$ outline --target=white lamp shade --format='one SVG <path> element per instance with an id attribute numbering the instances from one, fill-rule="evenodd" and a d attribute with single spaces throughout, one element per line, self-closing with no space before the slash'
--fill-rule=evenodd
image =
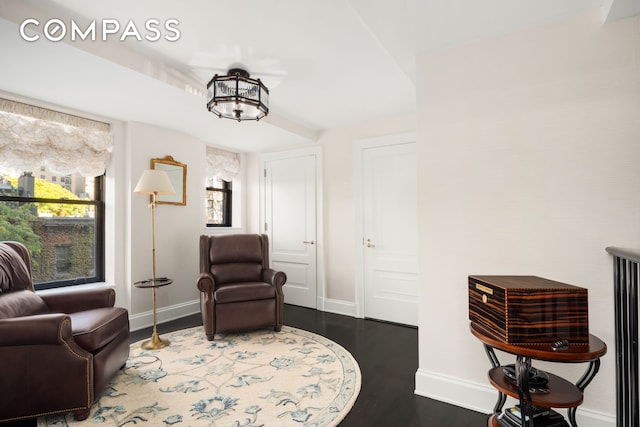
<path id="1" fill-rule="evenodd" d="M 154 194 L 175 194 L 175 190 L 165 170 L 149 169 L 144 171 L 134 190 L 135 193 Z"/>

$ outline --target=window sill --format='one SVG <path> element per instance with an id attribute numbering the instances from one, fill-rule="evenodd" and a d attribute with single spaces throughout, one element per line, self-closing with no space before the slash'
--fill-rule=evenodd
<path id="1" fill-rule="evenodd" d="M 82 284 L 80 285 L 66 286 L 54 288 L 40 290 L 36 290 L 36 294 L 61 293 L 72 292 L 76 290 L 88 289 L 105 288 L 114 288 L 105 282 L 95 282 L 93 283 Z"/>
<path id="2" fill-rule="evenodd" d="M 241 227 L 206 227 L 205 225 L 205 234 L 209 235 L 228 234 L 244 233 L 245 229 Z"/>

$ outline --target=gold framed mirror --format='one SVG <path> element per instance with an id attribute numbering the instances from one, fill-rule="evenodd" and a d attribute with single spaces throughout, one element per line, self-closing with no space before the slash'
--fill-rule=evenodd
<path id="1" fill-rule="evenodd" d="M 172 156 L 167 155 L 163 158 L 151 158 L 151 169 L 165 170 L 175 190 L 175 194 L 161 195 L 157 195 L 156 203 L 161 204 L 181 205 L 186 206 L 186 191 L 187 165 L 176 161 Z"/>

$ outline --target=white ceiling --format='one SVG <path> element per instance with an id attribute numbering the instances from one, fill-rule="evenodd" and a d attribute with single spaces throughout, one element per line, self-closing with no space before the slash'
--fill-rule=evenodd
<path id="1" fill-rule="evenodd" d="M 0 7 L 0 45 L 4 59 L 0 71 L 0 90 L 113 119 L 144 122 L 188 133 L 210 144 L 245 151 L 266 150 L 313 141 L 325 130 L 366 121 L 415 113 L 416 56 L 542 24 L 582 13 L 602 12 L 603 22 L 640 13 L 640 0 L 249 0 L 235 2 L 216 0 L 121 0 L 99 1 L 75 0 L 2 0 Z M 167 19 L 177 19 L 180 38 L 176 42 L 137 40 L 132 36 L 121 42 L 117 34 L 106 42 L 70 41 L 52 42 L 42 37 L 37 42 L 26 42 L 19 36 L 18 25 L 28 18 L 38 19 L 42 24 L 53 18 L 61 19 L 69 28 L 72 20 L 84 29 L 91 20 L 115 19 L 124 27 L 132 19 L 144 37 L 144 23 L 152 17 L 164 23 Z M 224 73 L 232 64 L 241 64 L 255 77 L 260 77 L 270 89 L 270 115 L 261 122 L 237 122 L 216 117 L 206 111 L 204 99 L 194 92 L 205 92 L 206 84 L 215 73 Z"/>

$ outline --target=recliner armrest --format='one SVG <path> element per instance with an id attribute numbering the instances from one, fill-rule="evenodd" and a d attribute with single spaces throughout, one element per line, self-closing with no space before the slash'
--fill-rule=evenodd
<path id="1" fill-rule="evenodd" d="M 271 268 L 263 269 L 263 281 L 270 284 L 274 286 L 282 287 L 286 282 L 287 278 L 285 273 L 281 271 L 277 271 Z"/>
<path id="2" fill-rule="evenodd" d="M 62 344 L 63 341 L 71 339 L 72 334 L 70 317 L 62 313 L 54 313 L 3 319 L 0 320 L 0 346 L 47 345 L 53 345 Z"/>
<path id="3" fill-rule="evenodd" d="M 115 290 L 111 288 L 95 288 L 93 289 L 63 290 L 44 293 L 37 293 L 44 301 L 52 312 L 72 313 L 99 308 L 109 307 L 113 307 L 115 303 Z"/>
<path id="4" fill-rule="evenodd" d="M 213 294 L 215 287 L 215 281 L 214 276 L 209 273 L 205 272 L 201 273 L 197 281 L 197 287 L 201 292 Z"/>

